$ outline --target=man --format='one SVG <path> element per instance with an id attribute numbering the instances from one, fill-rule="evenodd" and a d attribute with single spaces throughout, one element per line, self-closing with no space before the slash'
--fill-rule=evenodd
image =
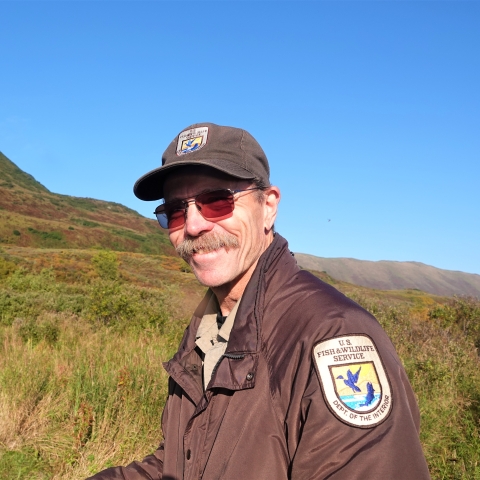
<path id="1" fill-rule="evenodd" d="M 207 123 L 191 125 L 176 137 L 164 153 L 161 166 L 138 179 L 134 192 L 142 200 L 166 199 L 155 211 L 161 227 L 168 228 L 170 240 L 179 254 L 188 262 L 199 281 L 210 288 L 194 314 L 176 355 L 164 365 L 170 376 L 168 397 L 162 419 L 164 439 L 156 453 L 126 467 L 109 468 L 91 478 L 132 480 L 147 479 L 182 480 L 198 479 L 345 480 L 430 479 L 419 440 L 419 412 L 405 372 L 390 341 L 376 320 L 367 312 L 333 288 L 298 267 L 285 239 L 273 231 L 280 195 L 279 189 L 270 184 L 268 163 L 264 152 L 254 138 L 244 130 Z"/>

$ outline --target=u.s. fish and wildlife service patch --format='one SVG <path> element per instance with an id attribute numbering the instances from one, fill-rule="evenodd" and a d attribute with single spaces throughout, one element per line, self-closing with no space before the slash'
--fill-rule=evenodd
<path id="1" fill-rule="evenodd" d="M 366 428 L 373 427 L 383 422 L 388 416 L 392 407 L 392 396 L 390 383 L 377 349 L 373 341 L 369 336 L 362 334 L 355 334 L 336 337 L 320 342 L 314 346 L 313 354 L 325 400 L 332 413 L 344 423 L 357 427 Z"/>
<path id="2" fill-rule="evenodd" d="M 179 134 L 176 152 L 179 156 L 194 152 L 199 150 L 206 144 L 208 135 L 209 127 L 200 127 L 183 131 Z"/>

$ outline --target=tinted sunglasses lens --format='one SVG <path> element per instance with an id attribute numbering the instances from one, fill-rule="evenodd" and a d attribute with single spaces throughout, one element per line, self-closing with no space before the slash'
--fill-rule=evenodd
<path id="1" fill-rule="evenodd" d="M 177 210 L 173 211 L 169 214 L 167 214 L 168 220 L 168 228 L 171 229 L 177 228 L 183 226 L 185 223 L 185 211 L 186 210 L 182 209 L 181 210 Z"/>
<path id="2" fill-rule="evenodd" d="M 168 228 L 168 222 L 167 217 L 165 213 L 155 213 L 157 220 L 161 227 L 165 229 Z"/>
<path id="3" fill-rule="evenodd" d="M 166 217 L 168 222 L 168 228 L 172 229 L 180 227 L 184 225 L 185 221 L 185 206 L 184 202 L 180 201 L 175 201 L 170 203 L 164 204 L 164 208 Z"/>
<path id="4" fill-rule="evenodd" d="M 183 225 L 185 220 L 185 208 L 182 202 L 172 202 L 174 203 L 160 205 L 155 211 L 156 217 L 161 227 L 166 229 L 170 227 L 170 229 L 179 227 Z"/>
<path id="5" fill-rule="evenodd" d="M 228 190 L 218 190 L 216 191 L 203 193 L 197 196 L 195 202 L 200 209 L 202 215 L 205 219 L 210 220 L 226 216 L 232 213 L 234 208 L 234 201 L 233 194 Z"/>

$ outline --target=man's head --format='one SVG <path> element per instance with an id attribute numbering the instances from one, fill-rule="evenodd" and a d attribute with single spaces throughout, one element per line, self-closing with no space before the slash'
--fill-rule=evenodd
<path id="1" fill-rule="evenodd" d="M 212 288 L 239 289 L 243 292 L 259 258 L 273 239 L 273 227 L 280 195 L 278 188 L 270 185 L 268 161 L 260 146 L 249 133 L 239 129 L 208 124 L 197 124 L 180 133 L 168 147 L 162 159 L 162 167 L 147 174 L 137 181 L 134 190 L 138 197 L 146 200 L 164 198 L 166 203 L 157 208 L 160 223 L 169 228 L 169 237 L 177 252 L 189 263 L 200 282 Z"/>

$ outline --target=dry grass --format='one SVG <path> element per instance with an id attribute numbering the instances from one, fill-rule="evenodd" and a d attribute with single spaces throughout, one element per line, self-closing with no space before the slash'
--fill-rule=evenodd
<path id="1" fill-rule="evenodd" d="M 6 450 L 18 452 L 34 452 L 40 460 L 35 472 L 28 472 L 29 478 L 50 478 L 61 479 L 84 478 L 107 464 L 123 464 L 142 457 L 156 448 L 160 438 L 159 426 L 161 413 L 166 393 L 167 376 L 160 364 L 172 354 L 182 329 L 177 327 L 175 335 L 163 336 L 147 331 L 131 332 L 127 335 L 104 328 L 94 330 L 89 323 L 74 316 L 61 315 L 58 319 L 61 335 L 53 347 L 43 340 L 34 347 L 31 342 L 24 343 L 15 327 L 4 328 L 0 360 L 2 394 L 0 398 L 0 444 Z"/>

